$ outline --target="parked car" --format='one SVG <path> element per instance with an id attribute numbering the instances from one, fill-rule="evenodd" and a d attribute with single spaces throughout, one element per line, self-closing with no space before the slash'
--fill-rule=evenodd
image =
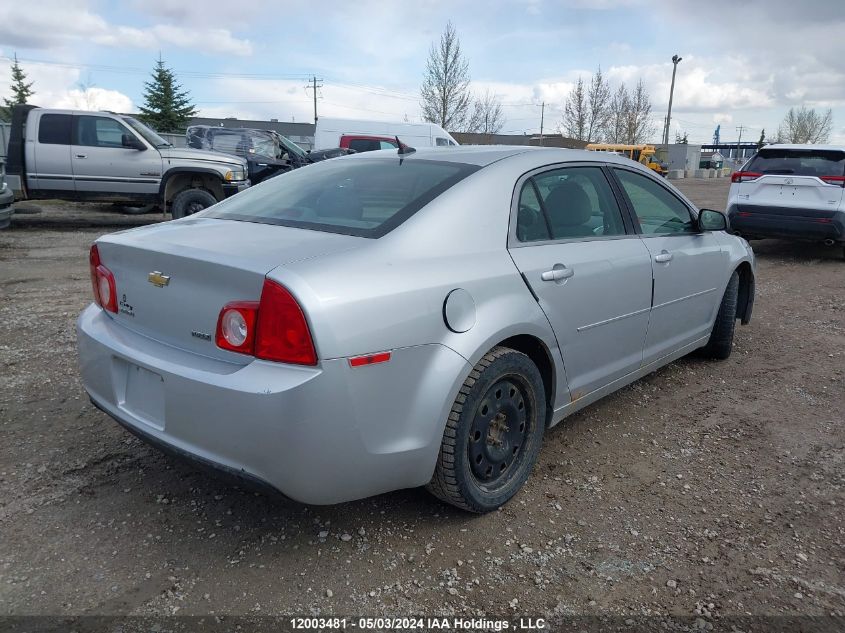
<path id="1" fill-rule="evenodd" d="M 494 510 L 510 499 L 530 476 L 546 429 L 579 409 L 695 349 L 717 359 L 730 356 L 736 320 L 750 321 L 754 292 L 754 256 L 746 241 L 728 233 L 723 213 L 698 209 L 661 177 L 631 160 L 593 152 L 545 148 L 465 147 L 446 152 L 437 149 L 356 154 L 285 173 L 192 218 L 100 237 L 90 250 L 94 302 L 80 315 L 77 328 L 82 381 L 94 404 L 147 442 L 276 489 L 302 503 L 330 504 L 423 484 L 441 499 L 475 513 Z"/>
<path id="2" fill-rule="evenodd" d="M 315 131 L 315 149 L 340 147 L 352 149 L 358 152 L 397 148 L 396 138 L 406 145 L 416 148 L 429 147 L 451 147 L 459 145 L 452 136 L 438 125 L 429 123 L 420 124 L 327 118 L 322 117 L 317 120 Z"/>
<path id="3" fill-rule="evenodd" d="M 348 154 L 351 150 L 339 148 L 330 149 L 314 152 L 307 152 L 289 139 L 273 130 L 262 130 L 251 128 L 231 128 L 203 125 L 194 125 L 186 129 L 186 140 L 188 147 L 226 153 L 242 157 L 247 161 L 249 178 L 252 184 L 257 184 L 280 173 L 322 160 Z"/>
<path id="4" fill-rule="evenodd" d="M 818 241 L 829 245 L 840 244 L 845 258 L 845 161 L 845 146 L 773 144 L 762 148 L 738 171 L 732 175 L 727 209 L 733 229 L 749 239 L 775 237 Z"/>
<path id="5" fill-rule="evenodd" d="M 18 105 L 13 108 L 7 163 L 8 182 L 17 199 L 50 199 L 113 202 L 140 206 L 153 204 L 164 205 L 176 219 L 192 214 L 249 187 L 245 160 L 231 155 L 174 147 L 134 117 L 106 112 L 94 112 L 43 109 L 28 105 Z"/>
<path id="6" fill-rule="evenodd" d="M 14 196 L 12 191 L 7 185 L 5 178 L 5 165 L 4 161 L 0 160 L 0 229 L 7 228 L 10 224 L 13 211 L 11 204 L 14 202 Z"/>

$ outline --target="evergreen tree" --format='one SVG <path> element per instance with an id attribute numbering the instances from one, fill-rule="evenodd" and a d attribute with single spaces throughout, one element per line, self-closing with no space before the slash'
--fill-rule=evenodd
<path id="1" fill-rule="evenodd" d="M 761 134 L 757 144 L 757 148 L 758 150 L 762 148 L 766 143 L 765 138 L 765 129 L 761 130 Z"/>
<path id="2" fill-rule="evenodd" d="M 11 98 L 3 98 L 4 106 L 0 108 L 0 116 L 7 121 L 11 121 L 12 106 L 19 104 L 25 104 L 29 98 L 35 94 L 32 88 L 33 82 L 26 82 L 27 74 L 21 69 L 15 53 L 11 70 L 11 76 L 12 78 L 10 87 L 12 92 Z"/>
<path id="3" fill-rule="evenodd" d="M 160 56 L 152 75 L 152 80 L 145 82 L 144 104 L 140 109 L 140 118 L 158 132 L 183 132 L 187 123 L 197 112 L 191 101 L 188 91 L 183 89 L 177 81 L 174 72 L 166 67 Z"/>

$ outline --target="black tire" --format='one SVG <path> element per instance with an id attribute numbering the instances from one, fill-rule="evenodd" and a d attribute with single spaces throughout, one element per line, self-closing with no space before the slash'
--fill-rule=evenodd
<path id="1" fill-rule="evenodd" d="M 171 209 L 172 218 L 177 219 L 189 216 L 215 204 L 218 200 L 209 192 L 202 189 L 193 188 L 185 190 L 176 195 L 172 202 Z"/>
<path id="2" fill-rule="evenodd" d="M 706 357 L 720 360 L 727 359 L 731 354 L 737 315 L 739 276 L 735 270 L 728 283 L 708 342 L 701 352 Z"/>
<path id="3" fill-rule="evenodd" d="M 508 348 L 496 347 L 485 355 L 475 366 L 461 388 L 448 418 L 433 477 L 427 486 L 427 490 L 442 500 L 470 512 L 483 513 L 497 509 L 514 496 L 528 478 L 537 459 L 545 430 L 546 412 L 545 388 L 539 370 L 525 354 Z"/>
<path id="4" fill-rule="evenodd" d="M 118 211 L 126 215 L 141 215 L 151 213 L 161 209 L 155 204 L 151 204 L 139 206 L 126 205 L 116 204 L 115 206 Z"/>

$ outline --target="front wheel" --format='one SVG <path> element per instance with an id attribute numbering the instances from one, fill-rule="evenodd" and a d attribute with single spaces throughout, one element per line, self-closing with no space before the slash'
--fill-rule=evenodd
<path id="1" fill-rule="evenodd" d="M 541 375 L 535 364 L 523 353 L 505 347 L 496 347 L 484 356 L 475 366 L 461 388 L 448 418 L 433 478 L 427 486 L 428 490 L 443 501 L 472 512 L 483 513 L 497 509 L 515 495 L 528 478 L 537 459 L 545 428 L 546 410 L 545 391 Z"/>
<path id="2" fill-rule="evenodd" d="M 727 359 L 731 354 L 736 322 L 739 281 L 738 273 L 734 271 L 727 286 L 708 342 L 701 352 L 704 356 L 716 359 Z"/>
<path id="3" fill-rule="evenodd" d="M 192 215 L 206 208 L 216 204 L 217 200 L 211 193 L 205 190 L 195 188 L 193 189 L 187 189 L 177 194 L 173 200 L 171 207 L 172 219 L 178 219 Z"/>

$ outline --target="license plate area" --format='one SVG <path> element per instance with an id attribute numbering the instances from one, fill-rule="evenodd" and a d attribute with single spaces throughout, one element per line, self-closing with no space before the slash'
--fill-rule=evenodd
<path id="1" fill-rule="evenodd" d="M 115 384 L 118 388 L 116 399 L 118 407 L 135 418 L 159 431 L 163 431 L 165 426 L 164 397 L 164 380 L 161 375 L 119 358 L 114 358 L 114 369 L 117 374 Z"/>

